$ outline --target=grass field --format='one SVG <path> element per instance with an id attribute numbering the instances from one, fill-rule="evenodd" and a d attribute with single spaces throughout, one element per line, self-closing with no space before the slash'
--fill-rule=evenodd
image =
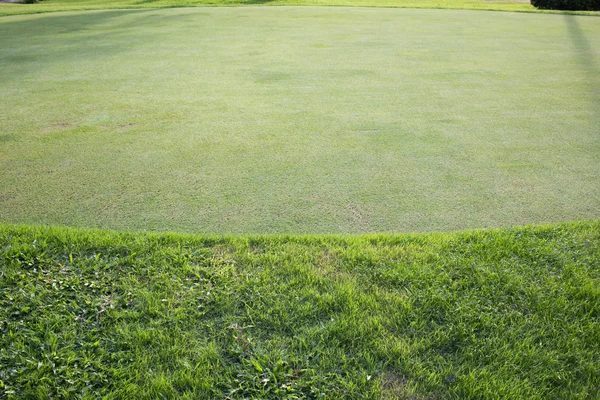
<path id="1" fill-rule="evenodd" d="M 83 10 L 147 8 L 209 6 L 239 6 L 268 5 L 276 6 L 287 5 L 352 6 L 420 8 L 469 9 L 509 11 L 540 12 L 524 0 L 392 0 L 45 0 L 36 4 L 14 4 L 0 3 L 0 15 L 9 15 L 63 11 Z M 579 14 L 599 14 L 596 12 L 580 13 Z"/>
<path id="2" fill-rule="evenodd" d="M 404 235 L 275 237 L 151 235 L 61 229 L 1 226 L 0 236 L 0 397 L 17 398 L 144 398 L 215 399 L 229 398 L 384 399 L 594 399 L 600 396 L 600 227 L 599 221 L 543 227 L 425 235 Z"/>
<path id="3" fill-rule="evenodd" d="M 600 40 L 600 20 L 597 16 L 445 10 L 385 9 L 380 7 L 459 8 L 533 11 L 527 3 L 471 0 L 297 0 L 298 5 L 367 5 L 375 7 L 265 7 L 293 3 L 281 1 L 217 1 L 218 5 L 254 5 L 250 7 L 173 8 L 188 5 L 210 5 L 209 1 L 48 0 L 36 5 L 0 4 L 0 160 L 0 399 L 565 399 L 600 399 Z M 122 232 L 33 225 L 204 233 L 211 236 Z M 461 232 L 393 235 L 384 233 L 490 228 L 503 228 Z M 517 228 L 507 226 L 546 223 L 555 225 Z M 321 235 L 378 232 L 370 235 Z M 66 11 L 41 15 L 11 15 Z"/>
<path id="4" fill-rule="evenodd" d="M 176 7 L 219 6 L 254 6 L 258 5 L 277 6 L 301 5 L 306 6 L 347 6 L 397 8 L 455 9 L 521 12 L 527 12 L 600 16 L 600 12 L 590 11 L 569 11 L 539 10 L 532 6 L 529 0 L 43 0 L 35 4 L 26 4 L 0 3 L 0 16 L 63 11 L 88 10 L 168 8 Z"/>
<path id="5" fill-rule="evenodd" d="M 0 222 L 126 229 L 221 233 L 338 233 L 430 231 L 559 222 L 600 217 L 600 74 L 598 70 L 600 23 L 597 17 L 472 11 L 315 7 L 246 7 L 76 12 L 0 18 L 0 170 Z"/>

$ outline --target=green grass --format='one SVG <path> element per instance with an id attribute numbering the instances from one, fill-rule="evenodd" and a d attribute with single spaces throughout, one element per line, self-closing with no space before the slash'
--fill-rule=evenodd
<path id="1" fill-rule="evenodd" d="M 349 233 L 446 230 L 587 219 L 591 221 L 546 226 L 437 234 L 335 236 L 205 236 L 135 233 L 50 227 L 0 225 L 0 398 L 365 399 L 586 399 L 600 398 L 600 147 L 597 133 L 600 122 L 599 25 L 593 17 L 460 11 L 293 7 L 208 8 L 197 9 L 94 11 L 0 18 L 0 222 L 22 224 L 51 224 L 131 230 L 174 230 L 210 233 Z M 0 15 L 83 9 L 164 7 L 209 4 L 205 2 L 49 0 L 33 6 L 0 4 Z M 296 3 L 303 4 L 462 8 L 531 11 L 527 3 L 469 1 L 332 1 Z"/>
<path id="2" fill-rule="evenodd" d="M 469 9 L 507 11 L 545 12 L 537 10 L 526 1 L 502 0 L 45 0 L 36 4 L 12 4 L 0 3 L 0 15 L 8 15 L 63 11 L 112 9 L 121 8 L 129 9 L 134 8 L 190 7 L 197 6 L 227 6 L 250 5 L 307 5 L 389 7 L 418 8 Z M 582 13 L 583 14 L 599 14 L 594 12 Z"/>
<path id="3" fill-rule="evenodd" d="M 0 16 L 61 11 L 88 10 L 123 9 L 158 8 L 208 6 L 249 6 L 258 5 L 281 6 L 297 5 L 382 7 L 389 8 L 421 8 L 444 9 L 463 9 L 520 12 L 557 13 L 566 14 L 589 15 L 600 15 L 600 12 L 539 10 L 532 6 L 528 0 L 43 0 L 36 4 L 20 4 L 0 3 Z"/>
<path id="4" fill-rule="evenodd" d="M 600 122 L 599 23 L 596 17 L 466 11 L 320 7 L 238 7 L 76 12 L 0 18 L 0 171 L 0 222 L 27 224 L 53 224 L 99 228 L 244 234 L 253 233 L 339 233 L 440 231 L 600 218 Z"/>
<path id="5" fill-rule="evenodd" d="M 600 221 L 549 226 L 443 234 L 279 237 L 273 236 L 236 237 L 159 234 L 135 234 L 57 228 L 0 226 L 0 398 L 197 398 L 324 399 L 410 398 L 415 399 L 591 399 L 600 397 Z"/>

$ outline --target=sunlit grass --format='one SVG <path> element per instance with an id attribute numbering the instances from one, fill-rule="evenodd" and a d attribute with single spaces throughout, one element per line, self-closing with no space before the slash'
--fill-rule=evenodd
<path id="1" fill-rule="evenodd" d="M 149 1 L 127 0 L 45 0 L 35 4 L 18 4 L 0 3 L 0 15 L 7 15 L 61 11 L 115 9 L 122 8 L 152 8 L 175 7 L 211 6 L 270 5 L 274 6 L 289 5 L 306 5 L 388 7 L 419 8 L 477 9 L 481 10 L 518 11 L 534 12 L 538 10 L 528 2 L 504 0 L 493 1 L 481 0 L 155 0 Z"/>
<path id="2" fill-rule="evenodd" d="M 540 10 L 532 6 L 529 1 L 523 0 L 43 0 L 35 4 L 24 4 L 0 3 L 0 16 L 35 13 L 82 10 L 131 9 L 212 6 L 254 6 L 258 5 L 279 6 L 303 5 L 308 6 L 348 6 L 371 7 L 398 8 L 460 9 L 517 12 L 553 13 L 587 15 L 600 15 L 600 12 L 588 11 L 568 11 Z"/>
<path id="3" fill-rule="evenodd" d="M 196 398 L 357 398 L 456 398 L 591 399 L 600 396 L 600 222 L 447 234 L 387 236 L 222 237 L 130 234 L 98 231 L 4 226 L 0 230 L 0 397 L 17 398 Z"/>
<path id="4" fill-rule="evenodd" d="M 598 128 L 600 121 L 599 25 L 595 17 L 444 10 L 381 9 L 341 7 L 241 7 L 77 12 L 0 18 L 0 171 L 0 222 L 206 233 L 342 233 L 440 231 L 600 218 L 600 174 Z"/>

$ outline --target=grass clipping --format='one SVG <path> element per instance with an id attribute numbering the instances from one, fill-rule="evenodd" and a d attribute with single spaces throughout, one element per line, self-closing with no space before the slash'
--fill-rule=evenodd
<path id="1" fill-rule="evenodd" d="M 597 398 L 600 393 L 600 221 L 553 226 L 447 234 L 390 236 L 220 237 L 121 233 L 54 228 L 0 226 L 0 398 L 271 398 L 275 399 L 368 398 Z"/>

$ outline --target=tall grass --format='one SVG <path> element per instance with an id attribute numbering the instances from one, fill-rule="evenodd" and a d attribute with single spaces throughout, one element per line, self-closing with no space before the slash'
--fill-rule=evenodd
<path id="1" fill-rule="evenodd" d="M 296 236 L 225 237 L 164 234 L 138 234 L 4 225 L 0 230 L 0 398 L 283 398 L 463 398 L 591 399 L 600 396 L 600 221 L 549 226 L 430 235 Z"/>

